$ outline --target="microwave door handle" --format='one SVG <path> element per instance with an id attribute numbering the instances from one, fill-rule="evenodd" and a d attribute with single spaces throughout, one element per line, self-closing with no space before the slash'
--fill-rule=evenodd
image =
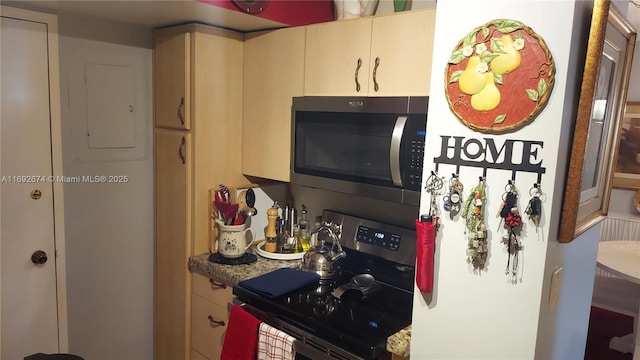
<path id="1" fill-rule="evenodd" d="M 396 121 L 393 131 L 391 140 L 390 155 L 390 166 L 392 181 L 394 185 L 398 186 L 402 186 L 402 181 L 400 167 L 400 149 L 401 141 L 403 136 L 404 130 L 407 120 L 407 116 L 399 116 Z"/>

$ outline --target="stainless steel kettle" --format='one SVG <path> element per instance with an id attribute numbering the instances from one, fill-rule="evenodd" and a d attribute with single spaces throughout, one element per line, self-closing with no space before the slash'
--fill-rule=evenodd
<path id="1" fill-rule="evenodd" d="M 324 238 L 322 239 L 318 236 L 319 243 L 307 251 L 302 258 L 301 270 L 315 273 L 319 275 L 321 279 L 329 279 L 339 276 L 341 269 L 338 260 L 345 257 L 346 255 L 341 246 L 338 237 L 332 227 L 332 223 L 323 222 L 320 226 L 311 232 L 311 235 L 315 233 L 325 232 L 330 236 L 332 243 L 331 247 L 327 246 Z"/>

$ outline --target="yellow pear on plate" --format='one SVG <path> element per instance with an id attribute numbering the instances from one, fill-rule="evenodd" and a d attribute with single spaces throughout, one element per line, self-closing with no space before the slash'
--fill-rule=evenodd
<path id="1" fill-rule="evenodd" d="M 483 89 L 479 92 L 471 96 L 471 104 L 472 108 L 478 111 L 487 111 L 492 110 L 497 107 L 500 102 L 501 96 L 499 89 L 495 85 L 493 72 L 488 72 L 484 74 L 485 82 L 486 83 Z"/>
<path id="2" fill-rule="evenodd" d="M 513 47 L 514 42 L 513 38 L 509 35 L 502 35 L 501 38 L 503 44 L 504 50 L 503 48 L 504 53 L 502 53 L 491 61 L 491 69 L 494 73 L 503 75 L 511 72 L 516 69 L 520 65 L 521 61 L 521 56 L 518 50 Z"/>
<path id="3" fill-rule="evenodd" d="M 480 56 L 476 55 L 471 57 L 470 57 L 466 67 L 459 79 L 459 88 L 463 93 L 471 95 L 476 94 L 482 90 L 485 86 L 486 82 L 484 74 L 480 73 L 478 70 L 478 65 L 481 63 Z"/>

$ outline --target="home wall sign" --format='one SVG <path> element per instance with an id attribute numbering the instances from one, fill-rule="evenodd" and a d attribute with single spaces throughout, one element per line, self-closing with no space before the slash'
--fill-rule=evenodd
<path id="1" fill-rule="evenodd" d="M 505 140 L 501 144 L 497 144 L 494 139 L 490 138 L 479 139 L 456 136 L 441 135 L 441 154 L 433 160 L 436 166 L 436 173 L 440 164 L 456 165 L 455 174 L 460 174 L 460 167 L 474 167 L 483 169 L 483 177 L 487 177 L 487 169 L 509 170 L 512 174 L 511 179 L 515 181 L 517 172 L 528 172 L 537 174 L 537 183 L 541 184 L 542 174 L 546 173 L 546 168 L 542 166 L 541 150 L 545 144 L 541 141 L 510 139 Z"/>
<path id="2" fill-rule="evenodd" d="M 496 19 L 474 29 L 458 42 L 452 53 L 445 70 L 445 91 L 450 109 L 468 128 L 485 133 L 499 134 L 516 131 L 532 122 L 546 105 L 554 85 L 555 68 L 552 56 L 543 39 L 530 28 L 518 21 L 506 19 Z"/>

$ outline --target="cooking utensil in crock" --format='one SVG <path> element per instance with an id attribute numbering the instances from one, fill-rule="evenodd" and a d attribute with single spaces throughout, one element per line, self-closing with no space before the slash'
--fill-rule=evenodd
<path id="1" fill-rule="evenodd" d="M 238 195 L 238 199 L 239 213 L 238 217 L 242 216 L 244 222 L 249 222 L 250 217 L 255 216 L 258 211 L 254 206 L 255 202 L 255 195 L 252 189 L 242 190 Z M 246 195 L 251 194 L 250 197 Z M 233 223 L 237 223 L 237 221 Z M 248 203 L 251 202 L 251 204 Z"/>
<path id="2" fill-rule="evenodd" d="M 218 218 L 224 222 L 226 222 L 226 218 L 227 214 L 230 204 L 220 200 L 216 200 L 215 199 L 214 204 L 218 211 Z"/>
<path id="3" fill-rule="evenodd" d="M 249 188 L 246 193 L 245 197 L 246 203 L 248 207 L 255 207 L 256 197 L 254 190 L 250 188 Z"/>
<path id="4" fill-rule="evenodd" d="M 333 278 L 339 275 L 341 270 L 339 260 L 345 257 L 346 255 L 341 246 L 338 237 L 331 228 L 331 223 L 324 222 L 319 227 L 312 231 L 311 235 L 322 232 L 327 233 L 332 241 L 331 247 L 327 246 L 324 238 L 320 239 L 317 245 L 311 248 L 304 254 L 301 266 L 301 270 L 315 273 L 320 275 L 321 279 L 328 279 Z"/>
<path id="5" fill-rule="evenodd" d="M 257 214 L 257 209 L 253 207 L 247 207 L 249 206 L 242 208 L 241 211 L 242 215 L 246 218 L 245 219 L 249 217 L 254 216 Z"/>
<path id="6" fill-rule="evenodd" d="M 233 225 L 234 220 L 238 212 L 238 204 L 232 204 L 228 206 L 228 208 L 225 213 L 225 224 L 228 225 Z"/>

